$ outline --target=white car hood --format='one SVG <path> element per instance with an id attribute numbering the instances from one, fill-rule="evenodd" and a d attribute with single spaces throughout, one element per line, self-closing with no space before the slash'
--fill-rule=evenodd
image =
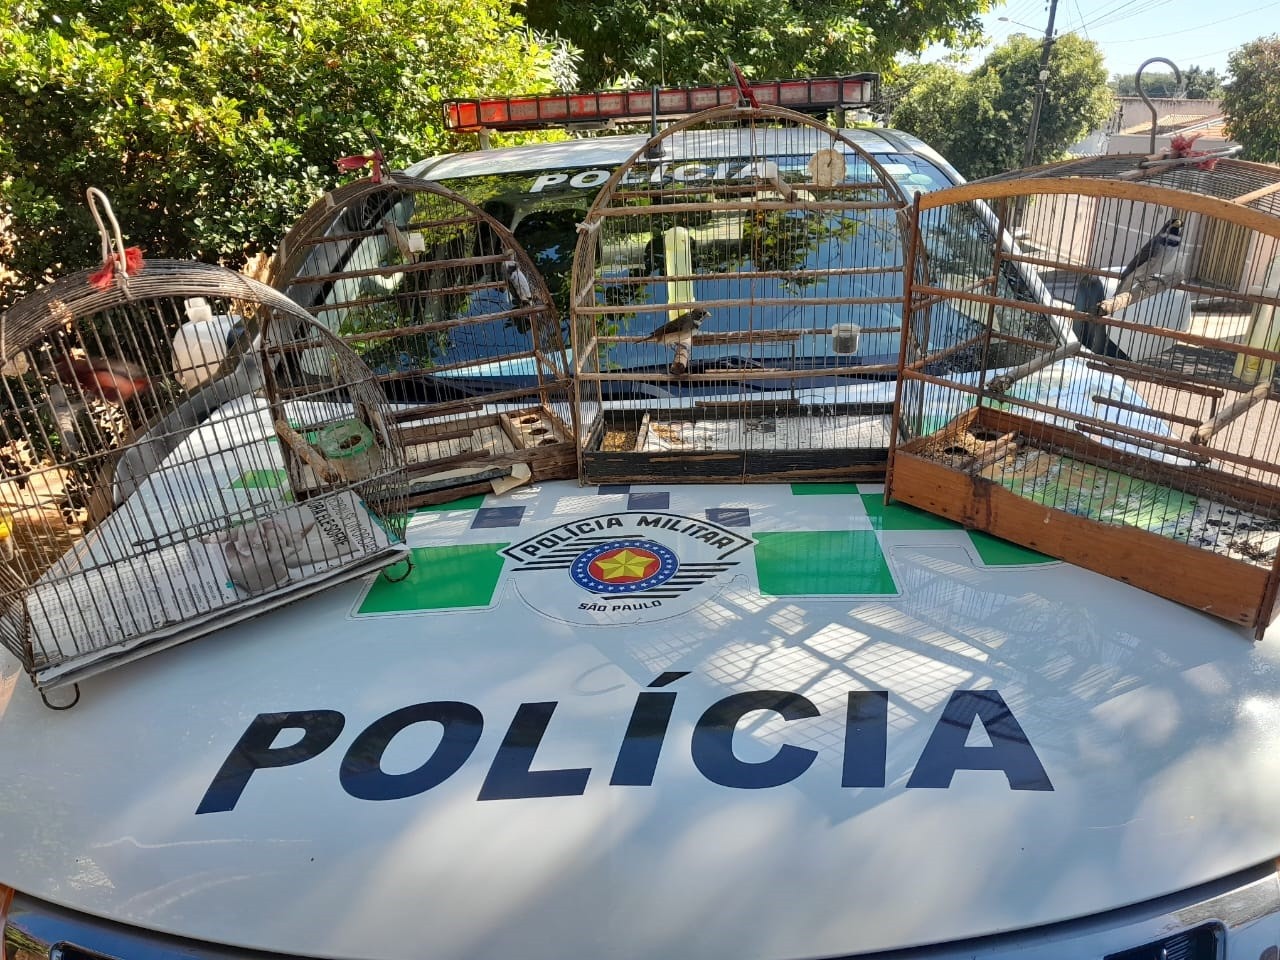
<path id="1" fill-rule="evenodd" d="M 1247 867 L 1280 853 L 1280 691 L 1275 639 L 1254 645 L 1241 630 L 1096 575 L 1014 552 L 912 511 L 879 512 L 876 487 L 599 487 L 549 485 L 417 514 L 409 529 L 418 565 L 405 584 L 349 582 L 250 622 L 92 678 L 74 710 L 48 711 L 17 666 L 7 662 L 0 697 L 0 881 L 54 903 L 150 929 L 247 948 L 359 960 L 543 960 L 597 956 L 791 960 L 952 940 L 1058 921 L 1156 897 Z M 308 760 L 243 772 L 232 752 L 251 726 L 287 713 L 337 737 Z M 366 730 L 380 718 L 422 703 L 424 714 L 460 717 L 443 747 L 441 723 L 410 723 L 391 739 Z M 282 763 L 302 733 L 288 730 L 257 745 Z M 417 770 L 430 757 L 438 784 L 401 796 Z M 729 742 L 730 705 L 775 707 L 745 714 Z M 987 712 L 965 732 L 941 718 Z M 627 583 L 649 582 L 648 599 L 626 592 Z"/>

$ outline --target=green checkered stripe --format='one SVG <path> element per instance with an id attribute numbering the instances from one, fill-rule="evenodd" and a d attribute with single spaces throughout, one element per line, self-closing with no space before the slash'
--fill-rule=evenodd
<path id="1" fill-rule="evenodd" d="M 813 530 L 769 530 L 769 518 L 752 516 L 743 508 L 712 508 L 695 511 L 678 502 L 674 511 L 724 522 L 717 514 L 737 513 L 738 531 L 755 539 L 754 560 L 760 593 L 777 597 L 892 597 L 900 595 L 885 554 L 884 537 L 906 531 L 947 533 L 958 542 L 965 537 L 979 561 L 987 567 L 1022 566 L 1051 562 L 1051 558 L 977 531 L 966 531 L 954 523 L 906 505 L 884 503 L 883 488 L 877 484 L 793 484 L 790 489 L 792 497 L 821 497 L 794 512 L 779 509 L 788 516 L 818 515 L 842 528 Z M 485 507 L 486 497 L 478 496 L 422 510 L 435 516 L 424 520 L 452 523 L 457 530 L 467 530 L 469 542 L 411 547 L 413 567 L 407 578 L 393 582 L 380 575 L 372 584 L 357 608 L 359 616 L 488 607 L 494 602 L 505 560 L 499 552 L 523 537 L 523 507 Z M 670 495 L 661 492 L 629 493 L 626 486 L 602 491 L 631 499 L 631 509 L 670 509 Z M 503 539 L 474 538 L 489 530 L 503 534 Z"/>

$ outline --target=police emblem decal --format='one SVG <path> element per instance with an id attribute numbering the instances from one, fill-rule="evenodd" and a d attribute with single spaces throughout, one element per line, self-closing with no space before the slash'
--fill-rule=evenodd
<path id="1" fill-rule="evenodd" d="M 570 519 L 532 533 L 525 539 L 500 550 L 517 592 L 529 607 L 549 617 L 571 623 L 591 625 L 652 622 L 690 612 L 706 602 L 739 575 L 752 575 L 752 539 L 710 520 L 662 511 L 626 511 Z"/>
<path id="2" fill-rule="evenodd" d="M 609 541 L 584 551 L 574 560 L 569 573 L 576 584 L 593 593 L 607 595 L 628 595 L 647 590 L 667 582 L 679 570 L 679 562 L 674 552 L 662 544 L 646 539 L 625 539 Z"/>

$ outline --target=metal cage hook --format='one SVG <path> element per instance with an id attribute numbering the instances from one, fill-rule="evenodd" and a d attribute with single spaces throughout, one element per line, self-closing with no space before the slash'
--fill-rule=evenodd
<path id="1" fill-rule="evenodd" d="M 88 205 L 100 234 L 103 265 L 115 258 L 122 277 L 126 275 L 126 264 L 125 249 L 120 226 L 115 216 L 109 200 L 103 191 L 95 187 L 90 187 L 85 191 Z M 103 219 L 104 215 L 111 226 L 109 231 Z M 98 209 L 101 203 L 102 210 Z"/>
<path id="2" fill-rule="evenodd" d="M 1158 112 L 1155 106 L 1144 90 L 1142 83 L 1142 73 L 1150 65 L 1157 62 L 1167 64 L 1174 72 L 1179 92 L 1183 85 L 1182 73 L 1174 62 L 1164 57 L 1154 57 L 1146 60 L 1138 67 L 1135 76 L 1135 86 L 1139 96 L 1147 106 L 1151 113 L 1151 126 L 1149 146 L 1149 153 L 1154 155 L 1158 124 Z"/>

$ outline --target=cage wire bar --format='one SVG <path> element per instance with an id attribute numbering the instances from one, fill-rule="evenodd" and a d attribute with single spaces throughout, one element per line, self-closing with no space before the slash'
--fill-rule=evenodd
<path id="1" fill-rule="evenodd" d="M 285 237 L 272 263 L 271 283 L 308 310 L 373 368 L 407 446 L 411 507 L 438 504 L 476 494 L 501 492 L 527 482 L 575 475 L 576 457 L 566 339 L 543 276 L 505 226 L 466 199 L 437 184 L 396 172 L 346 184 L 317 201 Z"/>
<path id="2" fill-rule="evenodd" d="M 1275 614 L 1280 536 L 1280 422 L 1275 379 L 1280 347 L 1280 169 L 1231 160 L 1153 165 L 1148 158 L 1104 157 L 1052 165 L 918 196 L 913 205 L 894 451 L 885 495 L 1126 582 L 1262 633 Z"/>
<path id="3" fill-rule="evenodd" d="M 881 479 L 887 458 L 901 314 L 905 198 L 895 181 L 872 156 L 830 126 L 785 108 L 733 105 L 710 108 L 664 129 L 607 180 L 580 228 L 572 271 L 571 318 L 581 479 L 585 482 Z"/>
<path id="4" fill-rule="evenodd" d="M 5 403 L 0 440 L 0 640 L 21 662 L 42 692 L 243 619 L 333 583 L 404 559 L 403 454 L 379 386 L 366 366 L 300 308 L 272 288 L 220 267 L 155 259 L 132 275 L 120 268 L 104 279 L 85 271 L 65 277 L 25 298 L 0 317 L 0 377 Z"/>

